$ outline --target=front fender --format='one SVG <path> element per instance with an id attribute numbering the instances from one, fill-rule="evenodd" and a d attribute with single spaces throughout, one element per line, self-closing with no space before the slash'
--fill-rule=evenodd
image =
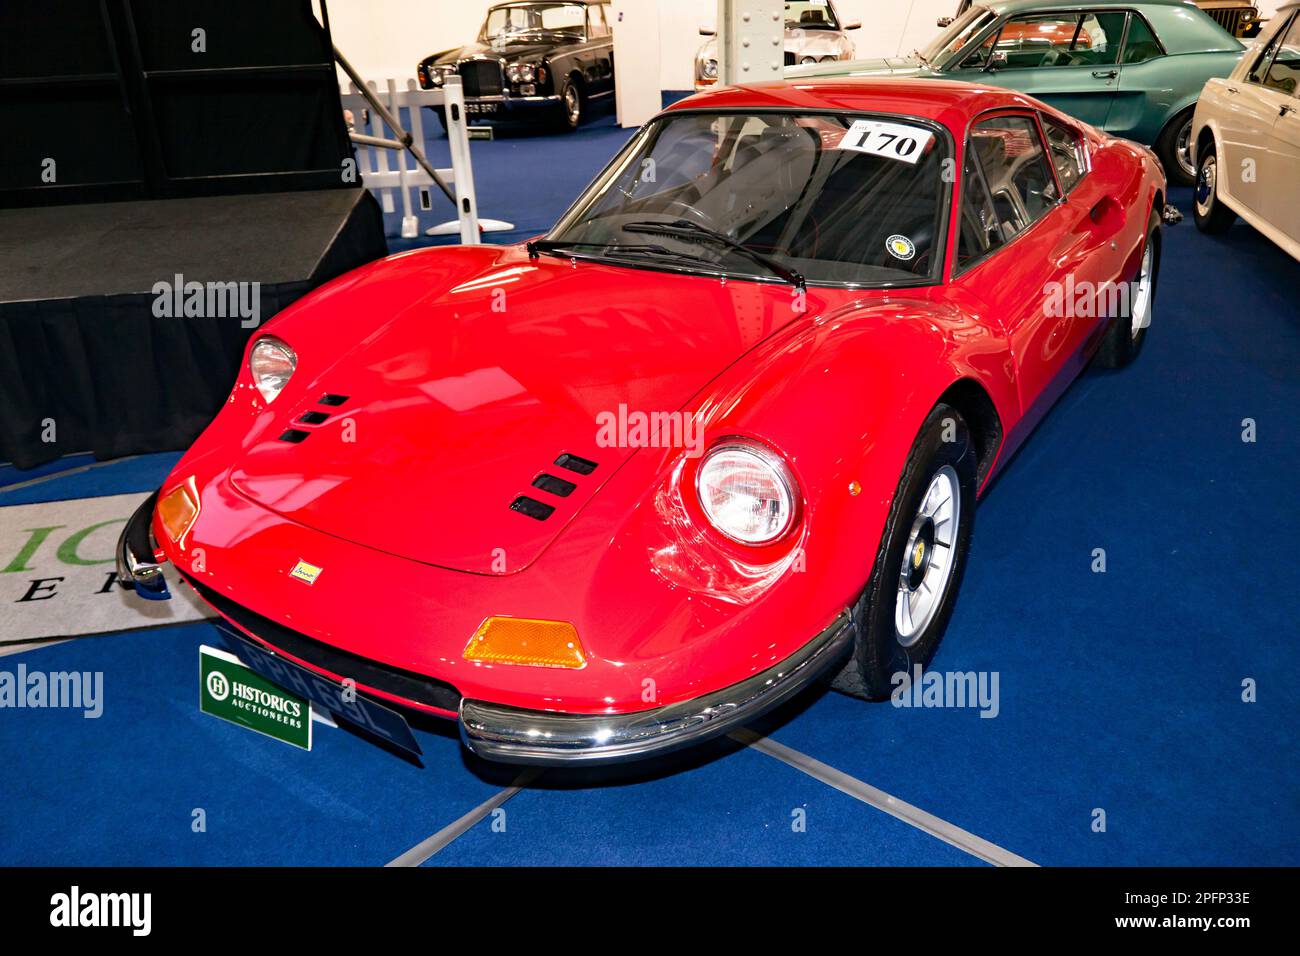
<path id="1" fill-rule="evenodd" d="M 924 300 L 900 299 L 868 305 L 856 304 L 784 330 L 729 369 L 690 408 L 704 430 L 700 451 L 723 439 L 738 436 L 759 440 L 782 453 L 795 475 L 802 501 L 800 525 L 783 548 L 755 550 L 728 543 L 699 520 L 689 520 L 693 498 L 693 464 L 688 450 L 648 458 L 639 452 L 637 468 L 658 475 L 615 538 L 615 550 L 649 557 L 656 572 L 675 586 L 725 604 L 796 608 L 792 620 L 818 621 L 849 605 L 867 582 L 903 466 L 924 420 L 946 390 L 961 379 L 975 380 L 990 396 L 1001 417 L 1014 415 L 1015 385 L 1004 360 L 1008 349 L 999 334 L 953 307 Z"/>

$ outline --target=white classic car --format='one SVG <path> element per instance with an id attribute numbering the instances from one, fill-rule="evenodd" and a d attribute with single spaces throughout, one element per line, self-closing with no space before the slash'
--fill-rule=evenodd
<path id="1" fill-rule="evenodd" d="M 843 23 L 830 0 L 791 0 L 784 4 L 785 18 L 785 65 L 809 64 L 834 60 L 848 60 L 855 56 L 855 48 L 846 31 L 860 29 L 860 22 Z M 711 88 L 718 82 L 719 71 L 716 32 L 715 28 L 702 24 L 699 33 L 709 38 L 697 52 L 695 67 L 695 92 Z"/>
<path id="2" fill-rule="evenodd" d="M 1282 5 L 1259 39 L 1226 79 L 1209 79 L 1200 96 L 1192 122 L 1192 149 L 1197 172 L 1193 216 L 1199 229 L 1211 233 L 1225 232 L 1238 216 L 1300 261 L 1300 2 L 1292 0 Z"/>

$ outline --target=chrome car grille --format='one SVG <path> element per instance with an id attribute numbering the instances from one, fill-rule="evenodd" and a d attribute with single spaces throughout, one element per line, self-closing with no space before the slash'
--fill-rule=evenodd
<path id="1" fill-rule="evenodd" d="M 471 60 L 458 63 L 458 71 L 462 80 L 464 96 L 471 97 L 500 95 L 503 88 L 501 63 L 494 60 Z"/>

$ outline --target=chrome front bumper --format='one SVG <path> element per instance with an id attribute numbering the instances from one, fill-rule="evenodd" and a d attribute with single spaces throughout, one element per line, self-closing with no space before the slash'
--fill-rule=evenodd
<path id="1" fill-rule="evenodd" d="M 704 741 L 752 719 L 791 697 L 830 665 L 838 661 L 851 642 L 853 632 L 849 610 L 842 611 L 831 624 L 788 659 L 734 685 L 697 698 L 646 711 L 613 715 L 575 715 L 513 708 L 462 698 L 459 716 L 462 740 L 470 750 L 488 760 L 510 763 L 552 765 L 614 762 L 642 758 Z"/>
<path id="2" fill-rule="evenodd" d="M 118 541 L 116 556 L 117 576 L 119 583 L 129 589 L 133 589 L 140 597 L 150 600 L 168 600 L 171 596 L 160 565 L 154 557 L 155 544 L 151 530 L 151 523 L 158 497 L 157 490 L 141 504 L 128 521 Z"/>

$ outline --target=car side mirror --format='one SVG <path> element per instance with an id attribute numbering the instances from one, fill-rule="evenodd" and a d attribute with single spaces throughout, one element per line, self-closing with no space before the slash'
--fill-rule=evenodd
<path id="1" fill-rule="evenodd" d="M 860 29 L 862 25 L 861 22 L 852 22 L 847 24 L 844 28 L 847 32 L 848 31 Z"/>
<path id="2" fill-rule="evenodd" d="M 943 29 L 948 27 L 954 22 L 954 18 L 946 16 L 937 19 L 936 24 L 939 28 Z"/>
<path id="3" fill-rule="evenodd" d="M 1006 51 L 993 51 L 985 68 L 986 71 L 991 72 L 997 69 L 1006 67 L 1010 61 Z"/>
<path id="4" fill-rule="evenodd" d="M 708 37 L 716 35 L 716 31 L 714 28 L 704 25 L 700 25 L 698 29 L 699 35 Z"/>

